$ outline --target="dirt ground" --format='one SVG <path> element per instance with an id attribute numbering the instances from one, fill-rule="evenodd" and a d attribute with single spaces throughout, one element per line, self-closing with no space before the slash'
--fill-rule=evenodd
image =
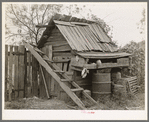
<path id="1" fill-rule="evenodd" d="M 70 101 L 66 103 L 63 101 L 56 99 L 58 98 L 46 99 L 41 99 L 37 97 L 33 96 L 35 97 L 30 98 L 26 98 L 20 99 L 10 102 L 5 102 L 5 109 L 22 109 L 26 110 L 30 109 L 51 110 L 68 110 L 72 109 L 75 110 L 79 110 L 80 108 L 72 101 Z M 138 93 L 138 95 L 136 96 L 131 96 L 131 97 L 127 99 L 122 101 L 120 100 L 114 99 L 113 97 L 101 99 L 99 100 L 97 105 L 95 105 L 91 106 L 87 100 L 83 100 L 83 102 L 86 106 L 88 110 L 144 110 L 145 108 L 145 94 L 143 93 Z"/>

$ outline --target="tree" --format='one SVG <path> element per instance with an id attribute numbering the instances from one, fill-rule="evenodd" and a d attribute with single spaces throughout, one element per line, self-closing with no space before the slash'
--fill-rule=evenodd
<path id="1" fill-rule="evenodd" d="M 5 27 L 6 41 L 12 41 L 15 43 L 21 43 L 21 41 L 22 39 L 27 40 L 32 43 L 37 44 L 42 34 L 45 29 L 43 28 L 36 28 L 36 25 L 47 25 L 50 19 L 55 13 L 59 13 L 62 14 L 64 13 L 71 16 L 78 16 L 78 17 L 90 20 L 93 20 L 99 23 L 101 27 L 105 30 L 106 33 L 108 33 L 111 29 L 104 21 L 93 14 L 91 10 L 86 7 L 86 5 L 82 5 L 72 4 L 67 5 L 61 4 L 29 4 L 25 5 L 21 4 L 7 4 L 6 7 L 5 16 L 6 14 L 6 22 Z M 12 27 L 15 27 L 13 30 Z M 84 14 L 85 12 L 86 14 L 86 15 Z"/>
<path id="2" fill-rule="evenodd" d="M 144 41 L 145 37 L 145 28 L 146 24 L 145 21 L 146 23 L 145 18 L 146 20 L 145 15 L 145 9 L 143 9 L 142 12 L 142 19 L 140 19 L 139 23 L 137 23 L 139 31 L 140 29 L 140 34 L 142 34 L 143 38 Z"/>
<path id="3" fill-rule="evenodd" d="M 6 32 L 5 31 L 6 36 L 6 40 L 15 40 L 15 41 L 19 38 L 27 40 L 32 43 L 37 43 L 44 29 L 36 28 L 36 25 L 45 24 L 47 24 L 49 21 L 52 15 L 56 13 L 57 12 L 59 12 L 62 6 L 61 4 L 36 4 L 26 5 L 20 4 L 22 5 L 12 4 L 8 4 L 6 7 L 5 16 L 6 14 L 6 22 L 5 26 Z M 16 28 L 13 30 L 11 29 L 13 24 L 14 27 Z"/>

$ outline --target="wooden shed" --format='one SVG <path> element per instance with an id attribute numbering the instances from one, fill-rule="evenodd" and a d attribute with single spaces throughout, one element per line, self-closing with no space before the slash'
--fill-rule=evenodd
<path id="1" fill-rule="evenodd" d="M 106 73 L 110 74 L 109 78 L 107 83 L 111 83 L 113 77 L 112 73 L 117 72 L 121 72 L 121 67 L 128 67 L 131 62 L 130 57 L 129 59 L 130 54 L 123 52 L 124 53 L 117 52 L 117 48 L 110 38 L 105 32 L 103 28 L 101 28 L 100 24 L 95 22 L 64 15 L 57 14 L 52 17 L 48 25 L 38 25 L 38 27 L 46 27 L 45 31 L 44 31 L 42 36 L 38 43 L 38 48 L 45 52 L 51 61 L 52 61 L 58 66 L 65 72 L 67 73 L 69 77 L 81 87 L 90 91 L 93 92 L 96 85 L 93 88 L 93 80 L 99 80 L 95 78 L 95 73 Z M 56 83 L 47 72 L 47 76 L 46 80 L 50 94 L 56 95 L 59 99 L 64 100 L 68 100 L 69 98 L 65 92 L 60 88 L 59 84 Z M 108 92 L 102 92 L 105 93 L 111 93 L 107 87 L 103 85 L 103 89 L 108 89 Z M 106 79 L 107 75 L 105 75 L 105 78 L 101 78 L 103 83 Z M 70 83 L 65 83 L 70 87 L 72 87 Z M 81 96 L 80 92 L 77 94 Z M 46 75 L 46 70 L 45 73 Z M 100 80 L 100 75 L 99 78 Z"/>

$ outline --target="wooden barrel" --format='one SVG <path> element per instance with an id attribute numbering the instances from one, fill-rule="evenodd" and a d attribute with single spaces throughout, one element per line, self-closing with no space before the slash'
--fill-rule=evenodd
<path id="1" fill-rule="evenodd" d="M 93 73 L 92 80 L 92 96 L 95 100 L 99 100 L 97 99 L 102 95 L 107 95 L 111 94 L 111 77 L 110 73 Z"/>

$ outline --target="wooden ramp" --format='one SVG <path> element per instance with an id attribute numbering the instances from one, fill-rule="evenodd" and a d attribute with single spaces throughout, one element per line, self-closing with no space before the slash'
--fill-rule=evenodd
<path id="1" fill-rule="evenodd" d="M 24 41 L 23 42 L 24 44 L 32 54 L 38 61 L 46 70 L 57 82 L 60 86 L 74 102 L 82 109 L 86 109 L 85 105 L 83 103 L 78 97 L 75 93 L 77 91 L 82 91 L 82 93 L 87 99 L 88 97 L 88 100 L 95 104 L 97 104 L 97 102 L 86 93 L 83 88 L 82 88 L 68 77 L 66 73 L 64 72 L 45 55 L 46 54 L 37 48 L 38 47 L 32 46 L 28 43 Z M 66 82 L 70 82 L 75 88 L 76 89 L 72 89 L 68 87 L 65 83 Z M 60 77 L 63 76 L 63 78 Z"/>

